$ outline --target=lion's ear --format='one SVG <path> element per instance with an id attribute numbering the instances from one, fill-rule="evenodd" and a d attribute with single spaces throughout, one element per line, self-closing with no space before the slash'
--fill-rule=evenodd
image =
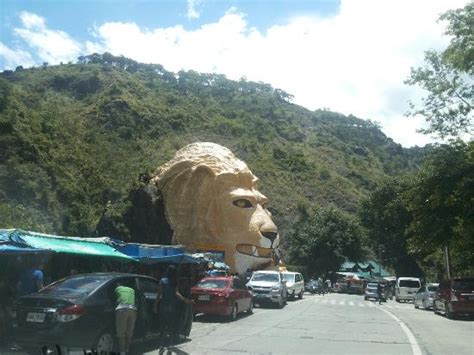
<path id="1" fill-rule="evenodd" d="M 196 176 L 198 181 L 199 180 L 204 176 L 206 176 L 214 178 L 216 175 L 214 171 L 208 166 L 203 164 L 201 164 L 194 167 L 193 168 L 193 176 Z"/>

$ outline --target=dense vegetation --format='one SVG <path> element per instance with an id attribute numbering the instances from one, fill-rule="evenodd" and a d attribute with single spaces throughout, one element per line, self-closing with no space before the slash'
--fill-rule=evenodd
<path id="1" fill-rule="evenodd" d="M 448 22 L 446 32 L 451 38 L 449 45 L 442 51 L 427 50 L 423 67 L 413 68 L 407 83 L 425 89 L 426 95 L 420 105 L 412 107 L 411 115 L 423 115 L 429 127 L 423 132 L 450 139 L 447 144 L 438 146 L 428 157 L 418 172 L 390 179 L 375 190 L 363 204 L 359 212 L 362 222 L 367 229 L 370 244 L 381 252 L 383 259 L 397 270 L 406 274 L 416 271 L 415 265 L 421 266 L 428 279 L 437 280 L 447 276 L 474 275 L 474 142 L 472 138 L 474 123 L 473 111 L 474 103 L 474 3 L 470 2 L 463 8 L 447 11 L 439 20 Z M 455 138 L 460 136 L 471 137 L 469 144 Z"/>
<path id="2" fill-rule="evenodd" d="M 120 215 L 127 207 L 129 192 L 141 184 L 141 180 L 188 142 L 211 141 L 228 147 L 244 160 L 261 180 L 262 191 L 271 198 L 270 208 L 283 233 L 290 229 L 299 205 L 333 205 L 349 213 L 355 213 L 360 200 L 383 181 L 386 176 L 409 171 L 416 167 L 425 152 L 420 148 L 405 149 L 385 136 L 374 123 L 324 110 L 312 112 L 291 103 L 291 95 L 264 83 L 227 80 L 223 75 L 188 72 L 171 73 L 159 65 L 147 65 L 105 53 L 79 58 L 78 64 L 68 64 L 2 72 L 0 79 L 0 225 L 62 234 L 87 236 L 96 235 L 97 225 L 105 212 Z M 129 237 L 124 229 L 122 238 Z"/>

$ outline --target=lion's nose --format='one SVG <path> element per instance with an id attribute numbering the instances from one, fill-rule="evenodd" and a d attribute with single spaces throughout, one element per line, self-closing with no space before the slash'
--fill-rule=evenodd
<path id="1" fill-rule="evenodd" d="M 278 233 L 276 232 L 272 232 L 266 231 L 268 232 L 261 232 L 262 235 L 266 238 L 270 240 L 272 244 L 270 245 L 273 245 L 274 240 L 278 237 Z"/>

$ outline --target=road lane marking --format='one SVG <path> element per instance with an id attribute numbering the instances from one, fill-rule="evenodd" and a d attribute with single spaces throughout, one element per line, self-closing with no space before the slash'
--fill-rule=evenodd
<path id="1" fill-rule="evenodd" d="M 417 342 L 415 337 L 407 325 L 394 315 L 391 312 L 380 307 L 376 307 L 386 313 L 396 321 L 400 326 L 407 336 L 413 353 L 413 355 L 422 355 L 421 349 L 420 348 Z"/>
<path id="2" fill-rule="evenodd" d="M 358 302 L 358 305 L 361 307 L 365 307 L 365 306 L 362 302 Z"/>
<path id="3" fill-rule="evenodd" d="M 330 300 L 331 305 L 336 305 L 336 300 Z"/>
<path id="4" fill-rule="evenodd" d="M 341 305 L 345 305 L 345 301 L 343 300 L 338 303 Z"/>
<path id="5" fill-rule="evenodd" d="M 349 301 L 349 304 L 350 306 L 354 306 L 354 302 L 353 301 Z"/>

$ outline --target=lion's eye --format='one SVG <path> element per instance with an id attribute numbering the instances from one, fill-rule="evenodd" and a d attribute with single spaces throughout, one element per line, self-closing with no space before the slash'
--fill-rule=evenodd
<path id="1" fill-rule="evenodd" d="M 252 203 L 249 200 L 245 199 L 240 199 L 233 201 L 233 204 L 238 207 L 243 208 L 249 208 L 253 207 Z"/>

